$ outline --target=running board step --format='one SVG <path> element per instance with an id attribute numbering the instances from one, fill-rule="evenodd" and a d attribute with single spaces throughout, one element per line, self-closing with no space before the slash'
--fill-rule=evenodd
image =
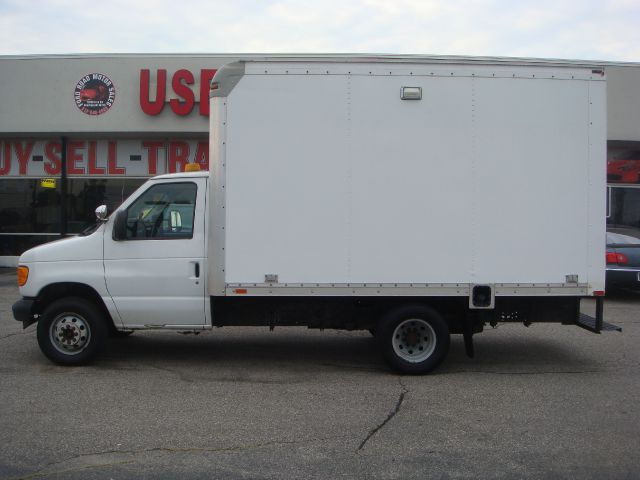
<path id="1" fill-rule="evenodd" d="M 596 333 L 600 333 L 600 331 L 616 331 L 621 332 L 622 328 L 616 325 L 606 322 L 602 321 L 601 329 L 598 329 L 597 324 L 596 318 L 586 314 L 581 313 L 579 318 L 576 322 L 576 325 L 589 331 Z"/>

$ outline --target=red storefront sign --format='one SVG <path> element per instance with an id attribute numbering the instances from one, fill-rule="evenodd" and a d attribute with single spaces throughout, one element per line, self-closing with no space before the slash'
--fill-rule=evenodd
<path id="1" fill-rule="evenodd" d="M 199 102 L 199 114 L 207 117 L 209 113 L 209 104 L 208 100 L 209 90 L 209 83 L 217 71 L 213 69 L 202 69 L 199 73 L 199 89 L 197 98 L 190 86 L 195 84 L 195 75 L 187 69 L 180 69 L 173 73 L 170 82 L 170 88 L 177 97 L 169 100 L 169 107 L 176 115 L 185 116 L 192 112 L 196 102 Z M 140 74 L 140 105 L 143 112 L 151 116 L 159 115 L 165 107 L 166 99 L 170 96 L 167 91 L 168 87 L 167 69 L 158 69 L 152 74 L 149 69 L 141 69 Z M 151 83 L 155 83 L 155 93 L 151 87 Z M 155 82 L 151 81 L 154 74 Z"/>
<path id="2" fill-rule="evenodd" d="M 198 163 L 202 170 L 208 170 L 209 157 L 207 141 L 175 140 L 170 141 L 144 140 L 69 140 L 67 144 L 67 174 L 71 176 L 146 176 L 184 171 L 186 163 Z M 61 173 L 62 147 L 59 140 L 0 141 L 0 177 L 26 177 L 55 176 Z"/>

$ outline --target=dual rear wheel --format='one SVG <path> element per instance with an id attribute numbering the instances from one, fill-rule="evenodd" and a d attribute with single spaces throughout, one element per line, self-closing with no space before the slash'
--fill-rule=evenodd
<path id="1" fill-rule="evenodd" d="M 449 329 L 445 320 L 433 309 L 426 306 L 416 305 L 401 307 L 391 311 L 381 319 L 375 331 L 375 336 L 379 343 L 383 355 L 392 368 L 400 373 L 411 374 L 422 374 L 430 372 L 442 362 L 448 353 L 450 341 Z"/>

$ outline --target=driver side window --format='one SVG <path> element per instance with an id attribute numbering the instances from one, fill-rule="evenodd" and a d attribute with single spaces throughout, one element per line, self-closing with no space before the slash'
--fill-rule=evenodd
<path id="1" fill-rule="evenodd" d="M 159 184 L 150 188 L 145 192 L 127 209 L 126 231 L 126 239 L 189 239 L 193 237 L 194 214 L 197 188 L 196 184 L 191 182 Z"/>

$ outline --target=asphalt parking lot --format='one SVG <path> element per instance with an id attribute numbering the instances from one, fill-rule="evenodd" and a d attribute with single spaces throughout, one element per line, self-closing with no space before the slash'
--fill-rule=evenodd
<path id="1" fill-rule="evenodd" d="M 19 297 L 13 271 L 0 268 L 0 479 L 243 478 L 399 478 L 640 478 L 640 294 L 620 293 L 606 301 L 604 318 L 623 327 L 623 331 L 596 335 L 574 327 L 555 325 L 502 325 L 476 336 L 476 359 L 466 358 L 462 339 L 454 336 L 448 361 L 431 376 L 409 377 L 392 374 L 379 356 L 369 333 L 307 330 L 303 328 L 261 329 L 224 328 L 194 336 L 165 332 L 147 332 L 111 341 L 108 350 L 92 367 L 66 368 L 53 365 L 38 351 L 34 325 L 25 331 L 11 316 L 11 304 Z"/>

